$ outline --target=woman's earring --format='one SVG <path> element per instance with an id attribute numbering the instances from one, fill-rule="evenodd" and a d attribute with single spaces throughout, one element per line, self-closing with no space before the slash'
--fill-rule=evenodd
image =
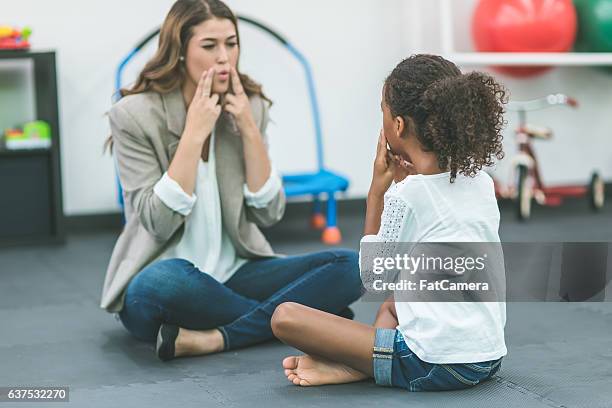
<path id="1" fill-rule="evenodd" d="M 184 61 L 185 57 L 184 59 L 184 56 L 180 56 L 179 59 L 180 61 Z"/>

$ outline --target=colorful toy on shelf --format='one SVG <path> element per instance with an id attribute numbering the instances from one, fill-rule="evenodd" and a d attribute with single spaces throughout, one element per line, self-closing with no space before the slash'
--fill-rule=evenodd
<path id="1" fill-rule="evenodd" d="M 577 37 L 574 49 L 579 52 L 612 52 L 612 0 L 573 0 L 577 11 L 579 25 Z M 612 72 L 612 68 L 608 67 L 603 69 L 608 72 Z"/>
<path id="2" fill-rule="evenodd" d="M 20 31 L 12 27 L 8 26 L 0 26 L 0 50 L 28 50 L 30 47 L 29 38 L 32 32 L 31 28 L 25 27 Z"/>
<path id="3" fill-rule="evenodd" d="M 5 137 L 7 140 L 10 139 L 16 139 L 23 138 L 24 133 L 23 130 L 17 129 L 7 129 L 5 132 Z"/>
<path id="4" fill-rule="evenodd" d="M 571 50 L 575 40 L 577 29 L 577 21 L 576 10 L 571 0 L 480 0 L 473 15 L 472 26 L 472 33 L 476 49 L 482 52 L 566 52 Z M 518 77 L 524 77 L 536 75 L 547 71 L 551 67 L 494 67 L 499 72 Z"/>
<path id="5" fill-rule="evenodd" d="M 4 135 L 6 148 L 10 150 L 27 149 L 51 148 L 51 132 L 49 124 L 43 121 L 35 121 L 24 124 L 23 129 L 6 129 Z"/>

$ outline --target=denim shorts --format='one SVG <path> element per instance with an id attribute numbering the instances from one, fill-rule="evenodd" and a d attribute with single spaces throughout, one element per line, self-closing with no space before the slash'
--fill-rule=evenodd
<path id="1" fill-rule="evenodd" d="M 385 329 L 377 328 L 373 356 L 373 364 L 375 381 L 379 385 L 403 388 L 409 391 L 434 391 L 457 390 L 472 387 L 493 377 L 500 370 L 502 358 L 484 362 L 456 364 L 435 364 L 426 362 L 418 358 L 414 352 L 407 346 L 400 331 L 391 329 Z"/>

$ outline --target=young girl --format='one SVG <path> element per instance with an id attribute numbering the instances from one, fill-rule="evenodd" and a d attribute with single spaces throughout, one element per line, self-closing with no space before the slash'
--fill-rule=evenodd
<path id="1" fill-rule="evenodd" d="M 371 186 L 368 196 L 364 242 L 498 242 L 499 214 L 492 180 L 481 168 L 491 165 L 494 157 L 502 158 L 503 103 L 507 102 L 505 89 L 486 74 L 476 72 L 464 74 L 452 63 L 438 56 L 414 55 L 400 63 L 385 81 L 382 94 L 383 128 L 379 138 Z M 377 384 L 404 388 L 411 391 L 432 391 L 468 388 L 489 379 L 499 370 L 502 357 L 507 353 L 504 340 L 505 302 L 398 302 L 392 296 L 379 308 L 374 327 L 345 319 L 295 303 L 283 303 L 277 307 L 272 319 L 273 332 L 282 341 L 308 354 L 288 357 L 282 363 L 289 381 L 297 385 L 306 386 L 354 382 L 373 377 Z"/>

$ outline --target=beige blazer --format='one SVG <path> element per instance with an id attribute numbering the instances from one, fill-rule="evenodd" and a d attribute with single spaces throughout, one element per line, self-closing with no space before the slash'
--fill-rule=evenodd
<path id="1" fill-rule="evenodd" d="M 182 237 L 185 217 L 167 207 L 153 192 L 154 186 L 168 168 L 177 148 L 186 121 L 186 109 L 181 89 L 164 94 L 150 92 L 127 96 L 115 104 L 109 112 L 114 154 L 124 197 L 126 223 L 115 245 L 106 273 L 100 307 L 112 313 L 119 312 L 123 306 L 126 288 L 131 279 L 170 245 Z M 227 114 L 223 114 L 217 123 L 215 150 L 217 178 L 222 212 L 223 224 L 236 250 L 237 256 L 248 258 L 276 256 L 259 228 L 273 225 L 283 217 L 285 206 L 285 197 L 282 189 L 266 208 L 257 209 L 246 205 L 244 198 L 245 169 L 242 139 Z M 268 121 L 268 105 L 258 95 L 250 99 L 252 112 L 266 144 L 266 128 Z"/>

